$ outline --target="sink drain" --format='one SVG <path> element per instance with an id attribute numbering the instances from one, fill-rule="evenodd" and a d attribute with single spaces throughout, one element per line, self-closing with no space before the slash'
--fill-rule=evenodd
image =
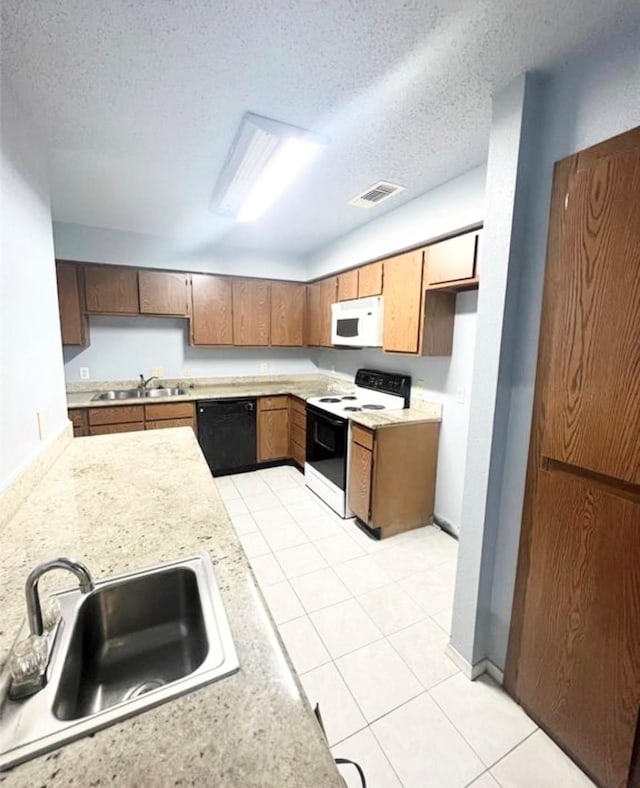
<path id="1" fill-rule="evenodd" d="M 153 679 L 144 682 L 131 688 L 122 699 L 126 701 L 135 699 L 147 693 L 164 685 L 166 682 L 160 679 Z"/>

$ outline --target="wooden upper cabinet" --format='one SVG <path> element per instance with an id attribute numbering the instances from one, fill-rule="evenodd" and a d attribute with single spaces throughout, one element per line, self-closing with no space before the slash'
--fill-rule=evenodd
<path id="1" fill-rule="evenodd" d="M 84 272 L 86 308 L 89 313 L 120 314 L 139 314 L 138 283 L 138 270 L 134 268 L 106 265 L 84 265 Z"/>
<path id="2" fill-rule="evenodd" d="M 138 275 L 140 306 L 140 312 L 144 314 L 186 316 L 190 315 L 189 302 L 189 290 L 190 274 L 177 272 L 148 271 L 140 268 Z"/>
<path id="3" fill-rule="evenodd" d="M 379 261 L 362 266 L 358 270 L 358 297 L 360 298 L 381 295 L 383 291 L 383 262 Z"/>
<path id="4" fill-rule="evenodd" d="M 413 353 L 419 353 L 419 337 L 421 320 L 423 255 L 420 249 L 385 260 L 384 277 L 384 316 L 383 349 L 387 351 Z"/>
<path id="5" fill-rule="evenodd" d="M 231 280 L 223 277 L 205 274 L 192 274 L 192 304 L 191 327 L 191 345 L 233 345 L 232 300 L 232 289 Z"/>
<path id="6" fill-rule="evenodd" d="M 425 281 L 426 287 L 463 280 L 473 279 L 476 273 L 476 266 L 479 232 L 476 231 L 445 240 L 425 248 Z"/>
<path id="7" fill-rule="evenodd" d="M 306 294 L 306 285 L 299 283 L 272 281 L 271 286 L 271 346 L 304 346 L 304 309 Z"/>
<path id="8" fill-rule="evenodd" d="M 235 279 L 232 286 L 233 300 L 233 345 L 264 346 L 270 344 L 270 328 L 271 316 L 270 293 L 270 282 L 265 280 Z"/>
<path id="9" fill-rule="evenodd" d="M 58 261 L 56 265 L 56 272 L 62 344 L 85 347 L 89 344 L 88 339 L 88 329 L 84 303 L 83 276 L 82 266 L 70 262 Z"/>
<path id="10" fill-rule="evenodd" d="M 331 305 L 336 302 L 337 296 L 337 277 L 334 276 L 320 281 L 320 293 L 319 328 L 318 345 L 326 347 L 331 347 Z"/>
<path id="11" fill-rule="evenodd" d="M 337 300 L 342 301 L 356 299 L 358 298 L 358 270 L 356 269 L 339 274 L 337 278 L 338 282 Z"/>
<path id="12" fill-rule="evenodd" d="M 306 344 L 312 346 L 317 346 L 321 345 L 320 336 L 321 289 L 321 283 L 317 282 L 307 286 L 306 291 L 307 295 L 306 304 Z"/>

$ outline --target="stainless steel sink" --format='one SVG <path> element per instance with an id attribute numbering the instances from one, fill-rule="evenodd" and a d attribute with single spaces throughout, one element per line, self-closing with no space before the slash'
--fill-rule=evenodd
<path id="1" fill-rule="evenodd" d="M 137 388 L 121 390 L 110 390 L 97 393 L 90 399 L 93 401 L 114 401 L 131 399 L 160 398 L 176 396 L 186 396 L 188 393 L 185 389 L 177 387 L 158 387 L 142 390 Z"/>
<path id="2" fill-rule="evenodd" d="M 92 592 L 83 595 L 78 589 L 57 594 L 62 613 L 48 670 L 46 686 L 36 694 L 18 702 L 7 697 L 9 678 L 7 665 L 0 676 L 0 769 L 5 769 L 37 755 L 235 672 L 239 664 L 209 555 L 205 555 L 98 582 Z M 25 626 L 19 637 L 29 634 Z"/>

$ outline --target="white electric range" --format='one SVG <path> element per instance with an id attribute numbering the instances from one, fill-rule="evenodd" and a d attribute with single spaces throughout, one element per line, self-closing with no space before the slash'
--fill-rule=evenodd
<path id="1" fill-rule="evenodd" d="M 409 407 L 411 380 L 410 376 L 365 369 L 360 369 L 356 374 L 354 391 L 343 394 L 333 394 L 307 399 L 307 452 L 305 466 L 305 484 L 343 518 L 352 517 L 348 504 L 349 432 L 350 417 L 358 413 L 375 412 L 386 410 L 397 410 Z"/>

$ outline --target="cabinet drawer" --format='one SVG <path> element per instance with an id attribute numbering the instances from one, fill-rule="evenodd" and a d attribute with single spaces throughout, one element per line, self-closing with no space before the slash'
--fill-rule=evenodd
<path id="1" fill-rule="evenodd" d="M 178 403 L 154 404 L 145 405 L 145 416 L 147 420 L 180 419 L 194 418 L 194 406 L 192 402 L 176 402 Z"/>
<path id="2" fill-rule="evenodd" d="M 291 429 L 291 440 L 295 443 L 301 446 L 306 446 L 306 428 L 304 429 L 294 423 Z"/>
<path id="3" fill-rule="evenodd" d="M 258 401 L 258 407 L 259 411 L 277 410 L 287 408 L 288 404 L 288 398 L 285 394 L 281 396 L 261 397 Z"/>
<path id="4" fill-rule="evenodd" d="M 297 426 L 306 431 L 306 413 L 301 413 L 297 410 L 292 409 L 292 425 Z"/>
<path id="5" fill-rule="evenodd" d="M 352 427 L 352 441 L 370 450 L 373 450 L 374 440 L 374 433 L 366 428 L 353 424 Z"/>
<path id="6" fill-rule="evenodd" d="M 136 406 L 127 406 L 96 408 L 91 408 L 88 413 L 89 425 L 121 424 L 135 422 L 144 422 L 144 408 L 141 404 Z"/>
<path id="7" fill-rule="evenodd" d="M 145 428 L 143 421 L 121 424 L 107 424 L 96 426 L 91 426 L 88 433 L 92 436 L 110 434 L 121 433 L 133 431 L 143 431 Z"/>
<path id="8" fill-rule="evenodd" d="M 306 452 L 305 447 L 294 442 L 291 442 L 291 455 L 294 460 L 298 465 L 303 466 L 305 462 L 306 456 Z"/>
<path id="9" fill-rule="evenodd" d="M 146 420 L 146 430 L 180 427 L 194 427 L 194 423 L 193 418 L 174 418 L 170 419 L 156 420 L 151 421 Z"/>

